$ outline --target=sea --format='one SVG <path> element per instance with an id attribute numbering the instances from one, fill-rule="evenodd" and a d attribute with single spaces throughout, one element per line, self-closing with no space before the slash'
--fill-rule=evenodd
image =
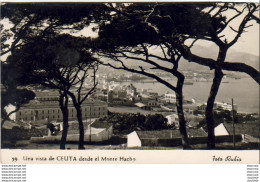
<path id="1" fill-rule="evenodd" d="M 231 103 L 232 97 L 234 102 L 237 106 L 238 112 L 247 113 L 259 113 L 259 85 L 250 77 L 245 76 L 239 79 L 229 78 L 224 78 L 219 89 L 216 99 L 216 101 L 221 102 Z M 206 102 L 210 92 L 211 84 L 212 86 L 212 81 L 204 82 L 193 82 L 193 84 L 184 84 L 183 91 L 184 99 L 190 100 L 193 99 L 199 104 L 207 103 Z M 137 89 L 146 89 L 151 92 L 156 92 L 160 95 L 167 93 L 165 92 L 175 93 L 170 89 L 161 83 L 155 82 L 131 82 Z M 173 84 L 177 81 L 168 81 Z"/>

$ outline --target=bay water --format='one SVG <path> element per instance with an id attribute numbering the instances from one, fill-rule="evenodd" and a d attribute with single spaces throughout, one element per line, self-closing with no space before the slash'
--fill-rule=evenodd
<path id="1" fill-rule="evenodd" d="M 237 106 L 238 112 L 253 113 L 259 113 L 259 85 L 250 77 L 245 76 L 240 79 L 228 78 L 223 79 L 216 98 L 216 101 L 222 102 L 231 103 L 231 99 L 233 98 L 234 102 Z M 191 85 L 184 85 L 183 89 L 184 99 L 195 99 L 197 103 L 202 103 L 200 104 L 206 103 L 208 97 L 210 92 L 211 84 L 212 86 L 212 80 L 207 82 L 195 82 Z M 170 89 L 161 83 L 155 82 L 151 83 L 141 82 L 131 82 L 137 89 L 146 89 L 152 92 L 156 92 L 160 95 L 164 94 L 168 91 L 171 93 L 175 93 Z M 174 84 L 174 80 L 169 82 Z"/>

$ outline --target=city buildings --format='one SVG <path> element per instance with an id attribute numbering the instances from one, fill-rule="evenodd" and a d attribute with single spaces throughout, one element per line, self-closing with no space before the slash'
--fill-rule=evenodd
<path id="1" fill-rule="evenodd" d="M 36 93 L 36 98 L 20 108 L 20 110 L 16 113 L 15 120 L 18 121 L 32 122 L 32 124 L 42 123 L 43 122 L 47 123 L 53 121 L 62 121 L 63 119 L 63 115 L 59 107 L 59 100 L 58 102 L 59 97 L 57 93 L 53 92 L 43 92 L 41 93 Z M 81 106 L 82 112 L 82 117 L 83 119 L 92 118 L 97 118 L 102 117 L 107 115 L 107 106 L 106 102 L 104 102 L 97 100 L 90 99 L 86 99 L 82 104 Z M 75 109 L 71 100 L 69 100 L 68 107 L 69 122 L 71 120 L 76 120 L 77 116 L 76 109 Z"/>
<path id="2" fill-rule="evenodd" d="M 230 111 L 232 111 L 232 104 L 227 103 L 223 102 L 215 102 L 213 108 L 214 110 L 219 109 Z M 205 110 L 207 105 L 207 103 L 205 103 L 203 104 L 199 106 L 198 105 L 198 110 Z M 237 110 L 237 105 L 235 104 L 233 104 L 233 107 L 236 112 Z"/>

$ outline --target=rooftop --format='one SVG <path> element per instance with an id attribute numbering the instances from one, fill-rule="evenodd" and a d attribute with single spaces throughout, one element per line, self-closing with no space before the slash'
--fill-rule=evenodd
<path id="1" fill-rule="evenodd" d="M 260 138 L 260 134 L 259 130 L 260 128 L 259 121 L 247 121 L 249 122 L 241 123 L 235 123 L 235 134 L 246 134 L 250 135 L 254 137 Z M 227 122 L 223 123 L 226 128 L 231 136 L 233 133 L 233 127 L 232 123 L 228 123 Z"/>
<path id="2" fill-rule="evenodd" d="M 138 135 L 141 139 L 148 138 L 155 138 L 164 139 L 177 138 L 181 138 L 180 131 L 178 130 L 155 130 L 153 131 L 136 131 Z M 206 132 L 202 129 L 200 128 L 196 129 L 192 128 L 187 128 L 188 137 L 198 137 L 207 136 Z"/>
<path id="3" fill-rule="evenodd" d="M 138 107 L 142 107 L 147 106 L 145 104 L 141 103 L 136 103 L 134 104 Z"/>
<path id="4" fill-rule="evenodd" d="M 28 104 L 23 105 L 22 108 L 33 109 L 46 107 L 51 108 L 55 108 L 59 107 L 59 103 L 58 101 L 48 100 L 42 100 L 40 101 L 36 99 L 35 100 L 31 100 Z M 94 99 L 86 99 L 83 103 L 82 105 L 87 106 L 85 105 L 90 106 L 94 106 L 107 105 L 107 103 L 100 100 Z M 72 101 L 69 101 L 69 102 L 68 106 L 70 107 L 74 107 Z"/>

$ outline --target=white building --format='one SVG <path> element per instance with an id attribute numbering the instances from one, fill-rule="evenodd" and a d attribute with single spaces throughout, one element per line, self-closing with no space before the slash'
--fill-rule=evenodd
<path id="1" fill-rule="evenodd" d="M 226 103 L 224 103 L 224 102 L 220 104 L 220 108 L 222 108 L 224 110 L 232 111 L 232 104 Z M 237 110 L 237 105 L 235 104 L 233 104 L 234 108 L 234 110 L 238 111 Z"/>
<path id="2" fill-rule="evenodd" d="M 165 94 L 164 95 L 164 100 L 168 103 L 176 103 L 176 95 L 175 94 L 167 93 Z"/>
<path id="3" fill-rule="evenodd" d="M 168 121 L 167 120 L 167 125 L 171 125 L 174 124 L 177 128 L 179 126 L 179 122 L 178 115 L 176 114 L 170 114 L 172 115 L 167 115 L 166 118 Z"/>
<path id="4" fill-rule="evenodd" d="M 112 126 L 108 128 L 99 128 L 91 127 L 91 129 L 89 128 L 86 130 L 84 140 L 90 142 L 88 141 L 95 142 L 99 142 L 109 140 L 112 136 L 113 131 L 112 130 Z"/>
<path id="5" fill-rule="evenodd" d="M 141 147 L 142 145 L 141 140 L 138 135 L 136 131 L 133 131 L 133 132 L 127 135 L 127 147 Z"/>
<path id="6" fill-rule="evenodd" d="M 214 133 L 215 131 L 215 136 L 218 136 L 229 135 L 229 134 L 226 128 L 222 122 L 221 124 L 219 124 L 216 128 L 215 126 Z"/>
<path id="7" fill-rule="evenodd" d="M 91 124 L 91 128 L 89 125 L 85 133 L 85 141 L 98 142 L 109 140 L 112 136 L 113 132 L 113 125 L 108 123 L 104 123 L 96 120 Z"/>

